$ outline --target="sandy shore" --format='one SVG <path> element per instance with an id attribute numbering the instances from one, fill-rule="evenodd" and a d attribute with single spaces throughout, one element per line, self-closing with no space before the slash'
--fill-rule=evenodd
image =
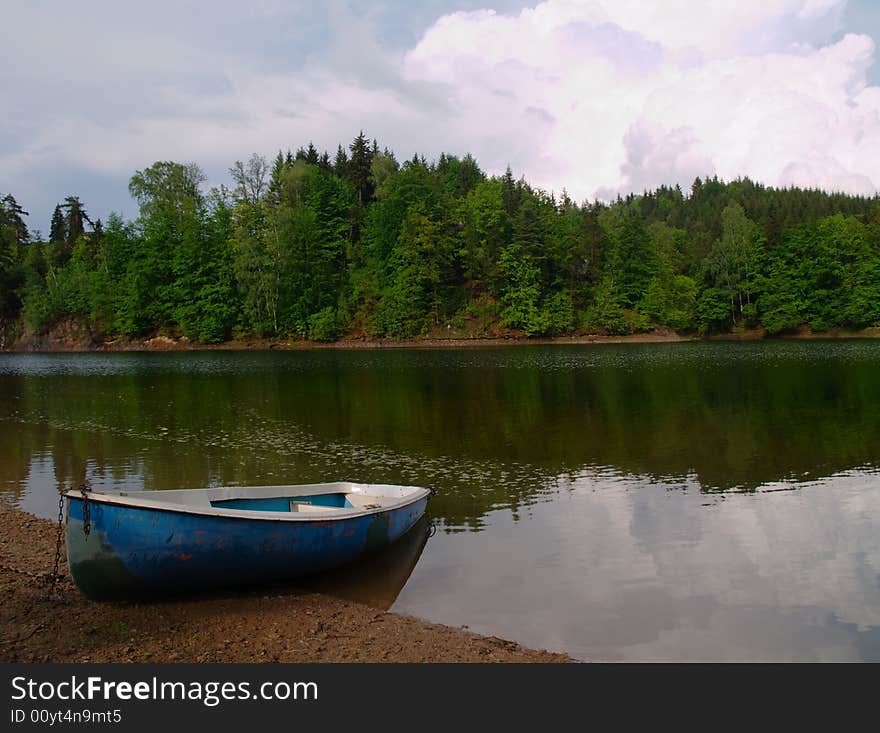
<path id="1" fill-rule="evenodd" d="M 46 580 L 54 555 L 56 528 L 52 523 L 0 504 L 0 661 L 6 662 L 554 662 L 572 661 L 565 655 L 526 649 L 500 638 L 482 636 L 309 591 L 282 588 L 247 594 L 230 593 L 151 603 L 95 603 L 82 596 L 71 583 L 63 556 L 61 565 L 63 602 L 46 600 Z"/>

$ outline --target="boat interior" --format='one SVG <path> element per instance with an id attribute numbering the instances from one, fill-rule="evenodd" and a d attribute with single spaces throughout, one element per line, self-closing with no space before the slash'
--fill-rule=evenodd
<path id="1" fill-rule="evenodd" d="M 317 513 L 324 514 L 349 513 L 353 511 L 376 510 L 396 505 L 418 494 L 428 494 L 427 490 L 419 487 L 343 482 L 336 483 L 281 486 L 230 486 L 202 489 L 133 491 L 124 491 L 114 495 L 153 504 L 177 505 L 182 508 L 219 509 L 247 511 L 311 514 Z"/>

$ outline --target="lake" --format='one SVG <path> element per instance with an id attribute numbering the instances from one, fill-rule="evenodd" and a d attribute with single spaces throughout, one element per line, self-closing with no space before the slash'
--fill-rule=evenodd
<path id="1" fill-rule="evenodd" d="M 429 485 L 439 492 L 428 509 L 435 534 L 424 533 L 362 571 L 346 572 L 337 591 L 403 613 L 597 661 L 880 660 L 880 340 L 551 346 L 498 348 L 80 354 L 0 354 L 0 492 L 5 500 L 41 516 L 55 517 L 58 489 L 88 479 L 95 490 L 193 488 L 223 484 L 280 484 L 342 480 Z"/>

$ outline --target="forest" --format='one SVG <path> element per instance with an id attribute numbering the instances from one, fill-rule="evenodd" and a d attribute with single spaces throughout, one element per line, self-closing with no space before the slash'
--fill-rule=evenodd
<path id="1" fill-rule="evenodd" d="M 257 154 L 229 169 L 233 185 L 206 189 L 206 177 L 197 165 L 163 161 L 133 173 L 128 188 L 140 211 L 133 222 L 112 213 L 105 222 L 91 218 L 82 200 L 71 194 L 54 209 L 48 239 L 29 231 L 26 213 L 12 194 L 0 195 L 0 329 L 13 336 L 45 333 L 67 318 L 83 325 L 95 341 L 163 334 L 206 344 L 253 338 L 334 341 L 344 337 L 406 339 L 441 334 L 544 336 L 576 334 L 631 334 L 660 328 L 706 336 L 762 328 L 771 336 L 807 327 L 815 332 L 880 325 L 880 199 L 796 188 L 769 188 L 746 178 L 730 182 L 698 177 L 688 191 L 667 186 L 607 202 L 575 202 L 564 192 L 554 196 L 512 175 L 488 176 L 471 156 L 442 155 L 433 163 L 418 155 L 402 162 L 362 133 L 332 156 L 309 145 L 268 160 Z"/>

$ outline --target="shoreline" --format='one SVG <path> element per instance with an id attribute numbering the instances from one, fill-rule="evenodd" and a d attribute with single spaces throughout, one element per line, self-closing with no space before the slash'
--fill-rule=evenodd
<path id="1" fill-rule="evenodd" d="M 391 612 L 303 588 L 273 587 L 245 592 L 229 592 L 146 602 L 107 603 L 90 601 L 74 587 L 67 571 L 66 558 L 62 555 L 60 566 L 63 602 L 45 600 L 46 578 L 54 555 L 56 524 L 0 502 L 0 661 L 7 662 L 311 662 L 572 662 L 566 654 L 524 648 L 516 643 Z"/>
<path id="2" fill-rule="evenodd" d="M 814 333 L 806 329 L 770 337 L 761 329 L 701 337 L 693 335 L 682 335 L 666 330 L 619 336 L 593 334 L 537 338 L 530 338 L 518 335 L 475 337 L 424 337 L 402 340 L 347 337 L 333 342 L 281 339 L 262 339 L 232 340 L 217 344 L 208 344 L 160 334 L 149 339 L 117 340 L 96 342 L 64 335 L 31 336 L 8 347 L 0 348 L 0 353 L 92 353 L 117 352 L 206 351 L 272 351 L 419 349 L 446 349 L 517 346 L 613 344 L 641 344 L 733 341 L 820 340 L 867 339 L 880 338 L 880 326 L 857 331 L 836 330 Z"/>

